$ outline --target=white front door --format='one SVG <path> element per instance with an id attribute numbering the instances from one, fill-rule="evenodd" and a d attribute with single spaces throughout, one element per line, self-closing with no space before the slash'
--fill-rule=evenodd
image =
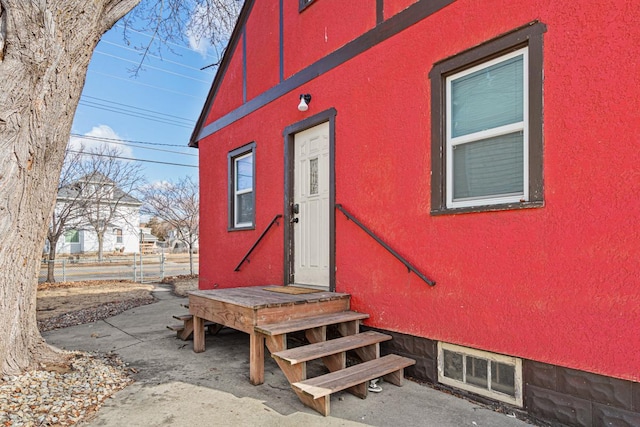
<path id="1" fill-rule="evenodd" d="M 329 121 L 301 132 L 294 134 L 294 211 L 299 212 L 292 216 L 296 222 L 294 226 L 294 283 L 324 286 L 328 287 L 330 282 L 329 265 L 330 260 L 329 253 L 330 215 L 329 196 L 329 154 L 330 148 Z"/>

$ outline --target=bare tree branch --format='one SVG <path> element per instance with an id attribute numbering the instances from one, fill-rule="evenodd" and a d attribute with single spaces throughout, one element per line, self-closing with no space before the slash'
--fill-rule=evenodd
<path id="1" fill-rule="evenodd" d="M 161 48 L 166 48 L 173 51 L 169 43 L 189 44 L 190 42 L 198 45 L 202 42 L 206 42 L 208 48 L 212 49 L 216 64 L 219 64 L 226 45 L 235 25 L 236 20 L 245 0 L 143 0 L 138 6 L 122 20 L 124 28 L 124 38 L 129 43 L 128 32 L 133 31 L 151 34 L 150 40 L 146 43 L 135 47 L 141 52 L 141 60 L 139 65 L 131 71 L 135 76 L 142 70 L 144 61 L 151 51 L 161 56 Z"/>
<path id="2" fill-rule="evenodd" d="M 199 185 L 188 176 L 176 182 L 165 182 L 152 186 L 148 186 L 141 190 L 144 199 L 143 212 L 161 220 L 169 225 L 174 236 L 188 247 L 190 256 L 190 270 L 193 275 L 193 252 L 199 237 Z"/>
<path id="3" fill-rule="evenodd" d="M 86 154 L 77 165 L 80 185 L 79 189 L 83 192 L 81 196 L 83 203 L 79 204 L 81 223 L 76 225 L 86 227 L 95 232 L 98 242 L 98 258 L 102 260 L 104 239 L 108 230 L 113 227 L 116 221 L 127 221 L 133 210 L 138 211 L 140 203 L 131 196 L 144 182 L 140 165 L 136 163 L 120 160 L 120 150 L 106 145 L 102 145 Z M 132 224 L 136 229 L 140 224 Z"/>

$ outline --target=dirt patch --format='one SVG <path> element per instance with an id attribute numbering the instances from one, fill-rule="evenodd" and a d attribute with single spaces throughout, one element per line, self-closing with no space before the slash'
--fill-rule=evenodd
<path id="1" fill-rule="evenodd" d="M 149 304 L 155 301 L 152 292 L 155 286 L 148 284 L 142 284 L 124 280 L 116 281 L 97 281 L 43 283 L 38 285 L 37 300 L 37 319 L 40 332 L 102 320 L 138 306 Z M 185 297 L 189 291 L 198 289 L 198 275 L 166 277 L 163 283 L 172 285 L 174 294 Z"/>
<path id="2" fill-rule="evenodd" d="M 198 290 L 198 275 L 180 275 L 178 276 L 167 277 L 160 283 L 169 284 L 173 287 L 173 293 L 178 296 L 182 297 L 186 297 L 189 291 L 193 291 Z"/>
<path id="3" fill-rule="evenodd" d="M 97 321 L 116 315 L 126 310 L 151 303 L 155 301 L 152 293 L 153 285 L 136 283 L 129 281 L 86 281 L 80 282 L 43 283 L 38 285 L 37 300 L 37 320 L 40 332 Z"/>
<path id="4" fill-rule="evenodd" d="M 132 300 L 153 300 L 151 293 L 154 285 L 143 284 L 127 281 L 86 281 L 84 282 L 73 282 L 45 283 L 38 285 L 37 302 L 37 320 L 47 319 L 67 313 L 100 306 L 109 303 L 114 303 Z"/>

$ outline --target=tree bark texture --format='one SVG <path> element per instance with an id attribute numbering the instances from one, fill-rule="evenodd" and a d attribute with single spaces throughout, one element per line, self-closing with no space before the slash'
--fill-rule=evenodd
<path id="1" fill-rule="evenodd" d="M 59 175 L 74 115 L 84 82 L 89 61 L 100 36 L 141 0 L 0 0 L 0 325 L 0 369 L 3 374 L 17 373 L 43 362 L 58 362 L 63 356 L 44 342 L 37 328 L 36 319 L 36 291 L 40 257 L 54 203 Z"/>

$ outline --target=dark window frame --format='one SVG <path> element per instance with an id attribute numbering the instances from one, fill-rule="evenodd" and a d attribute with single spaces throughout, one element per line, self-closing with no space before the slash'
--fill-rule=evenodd
<path id="1" fill-rule="evenodd" d="M 116 244 L 122 244 L 123 242 L 123 229 L 121 228 L 114 228 L 113 231 L 116 237 Z"/>
<path id="2" fill-rule="evenodd" d="M 228 160 L 228 231 L 253 230 L 255 229 L 256 207 L 256 154 L 256 141 L 244 145 L 229 152 L 227 156 Z M 251 221 L 251 225 L 243 226 L 235 226 L 235 160 L 239 157 L 247 155 L 247 154 L 251 153 L 253 157 L 252 182 L 252 193 L 253 213 Z"/>
<path id="3" fill-rule="evenodd" d="M 536 21 L 436 63 L 429 74 L 431 85 L 431 213 L 435 215 L 520 209 L 541 207 L 544 205 L 543 192 L 543 35 L 546 30 L 546 25 Z M 457 73 L 525 47 L 528 47 L 529 66 L 528 71 L 529 84 L 528 88 L 529 108 L 529 151 L 529 199 L 521 202 L 453 208 L 446 205 L 446 78 Z"/>
<path id="4" fill-rule="evenodd" d="M 299 12 L 301 12 L 315 2 L 315 0 L 299 0 Z"/>

